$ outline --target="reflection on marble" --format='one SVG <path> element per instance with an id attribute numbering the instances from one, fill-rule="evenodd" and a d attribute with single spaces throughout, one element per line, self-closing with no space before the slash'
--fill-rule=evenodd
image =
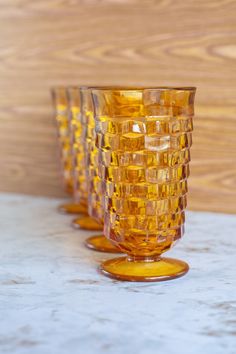
<path id="1" fill-rule="evenodd" d="M 99 274 L 96 269 L 100 261 L 111 256 L 90 251 L 83 246 L 84 239 L 91 233 L 73 230 L 70 226 L 71 217 L 59 215 L 55 210 L 61 200 L 4 194 L 0 194 L 1 261 L 0 274 L 0 353 L 61 354 L 75 353 L 148 354 L 156 353 L 171 354 L 200 354 L 232 354 L 236 352 L 236 217 L 232 215 L 194 212 L 188 212 L 185 238 L 167 254 L 190 262 L 191 270 L 186 276 L 172 281 L 160 283 L 131 283 L 114 281 Z"/>

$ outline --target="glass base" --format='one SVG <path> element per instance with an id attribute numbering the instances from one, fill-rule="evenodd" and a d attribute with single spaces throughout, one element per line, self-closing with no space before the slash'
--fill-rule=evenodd
<path id="1" fill-rule="evenodd" d="M 72 221 L 72 226 L 77 229 L 81 229 L 93 231 L 98 231 L 103 230 L 103 225 L 100 224 L 94 219 L 89 216 L 82 216 L 78 218 L 77 218 Z"/>
<path id="2" fill-rule="evenodd" d="M 59 212 L 63 214 L 87 214 L 87 207 L 83 205 L 71 202 L 72 203 L 67 203 L 59 206 L 58 209 Z"/>
<path id="3" fill-rule="evenodd" d="M 120 250 L 111 243 L 105 236 L 101 235 L 98 235 L 90 237 L 85 241 L 85 245 L 90 249 L 102 252 L 113 253 L 120 253 Z"/>
<path id="4" fill-rule="evenodd" d="M 188 264 L 182 261 L 176 259 L 168 258 L 160 258 L 155 261 L 134 261 L 130 260 L 126 257 L 121 257 L 109 260 L 102 263 L 99 269 L 105 275 L 111 278 L 127 281 L 144 282 L 164 281 L 177 278 L 182 276 L 188 272 L 189 268 Z"/>

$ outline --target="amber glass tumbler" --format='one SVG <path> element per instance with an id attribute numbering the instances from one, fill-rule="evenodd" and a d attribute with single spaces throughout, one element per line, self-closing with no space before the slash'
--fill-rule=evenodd
<path id="1" fill-rule="evenodd" d="M 75 92 L 71 92 L 70 97 L 78 96 L 78 99 L 80 103 L 80 114 L 75 114 L 74 119 L 72 119 L 73 133 L 72 135 L 73 139 L 73 150 L 74 162 L 73 164 L 75 173 L 74 177 L 74 188 L 75 196 L 76 200 L 86 207 L 86 210 L 88 210 L 88 175 L 87 171 L 89 167 L 86 161 L 88 153 L 87 152 L 88 146 L 87 141 L 90 137 L 90 125 L 92 110 L 87 94 L 88 88 L 86 87 L 75 88 Z M 81 216 L 72 221 L 73 227 L 78 228 L 89 230 L 102 230 L 103 226 L 95 220 L 97 219 L 90 216 Z"/>
<path id="2" fill-rule="evenodd" d="M 104 261 L 99 269 L 106 275 L 120 280 L 139 281 L 158 281 L 172 279 L 183 275 L 190 269 L 185 262 L 175 259 L 161 257 L 162 253 L 168 251 L 182 236 L 184 232 L 185 211 L 187 199 L 187 179 L 189 174 L 190 149 L 192 142 L 192 120 L 194 112 L 194 98 L 196 89 L 189 87 L 175 88 L 168 87 L 127 89 L 92 89 L 95 110 L 96 132 L 96 145 L 99 151 L 99 164 L 98 173 L 103 183 L 105 203 L 104 230 L 106 237 L 123 252 L 128 256 Z"/>
<path id="3" fill-rule="evenodd" d="M 99 226 L 102 231 L 103 229 L 104 215 L 102 201 L 102 195 L 101 180 L 98 175 L 98 150 L 95 144 L 95 125 L 93 104 L 91 90 L 90 88 L 81 88 L 81 95 L 83 123 L 83 144 L 85 151 L 85 162 L 86 180 L 88 184 L 88 212 L 94 224 Z M 113 253 L 118 253 L 119 249 L 112 244 L 104 235 L 95 235 L 86 239 L 85 243 L 88 248 L 98 251 Z"/>
<path id="4" fill-rule="evenodd" d="M 53 88 L 51 92 L 55 111 L 55 118 L 57 125 L 58 138 L 60 154 L 61 166 L 62 173 L 65 190 L 71 196 L 73 200 L 70 202 L 59 206 L 59 211 L 63 213 L 73 214 L 84 213 L 88 212 L 87 211 L 82 204 L 74 202 L 74 168 L 73 161 L 72 124 L 71 126 L 74 115 L 79 114 L 79 102 L 77 99 L 75 88 L 58 87 L 57 88 Z"/>

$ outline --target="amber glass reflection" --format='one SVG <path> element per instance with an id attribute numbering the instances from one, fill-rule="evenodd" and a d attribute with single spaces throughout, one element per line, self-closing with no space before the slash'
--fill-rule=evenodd
<path id="1" fill-rule="evenodd" d="M 70 109 L 69 91 L 73 89 L 68 89 L 64 87 L 60 87 L 52 89 L 52 96 L 55 112 L 55 118 L 57 125 L 58 139 L 60 151 L 61 169 L 63 178 L 63 182 L 65 190 L 73 199 L 74 196 L 74 170 L 73 166 L 72 145 L 72 140 L 71 142 L 72 134 L 71 126 L 72 116 L 74 113 L 74 111 Z M 63 213 L 67 213 L 71 214 L 78 213 L 86 213 L 86 210 L 83 205 L 81 205 L 73 201 L 59 206 L 59 211 Z M 79 102 L 77 102 L 77 110 L 79 110 Z"/>
<path id="2" fill-rule="evenodd" d="M 155 281 L 166 280 L 181 276 L 188 271 L 188 266 L 185 262 L 169 258 L 161 258 L 162 254 L 170 249 L 183 234 L 186 203 L 187 199 L 187 179 L 189 175 L 190 147 L 192 143 L 192 119 L 194 111 L 194 102 L 195 88 L 156 88 L 152 89 L 92 89 L 95 110 L 96 130 L 96 145 L 99 151 L 99 165 L 98 174 L 102 181 L 105 200 L 105 208 L 104 229 L 106 237 L 127 256 L 106 261 L 101 266 L 101 271 L 106 275 L 117 279 L 135 281 Z"/>

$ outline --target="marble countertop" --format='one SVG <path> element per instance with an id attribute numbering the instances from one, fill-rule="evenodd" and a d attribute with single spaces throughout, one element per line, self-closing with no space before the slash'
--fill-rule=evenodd
<path id="1" fill-rule="evenodd" d="M 100 261 L 113 256 L 92 251 L 85 248 L 83 242 L 91 232 L 73 230 L 70 226 L 71 217 L 57 214 L 56 208 L 61 200 L 5 194 L 0 194 L 0 259 L 0 353 L 33 354 L 92 353 L 131 354 L 135 353 L 192 354 L 236 354 L 236 216 L 212 213 L 187 212 L 186 235 L 168 255 L 185 260 L 190 264 L 190 272 L 182 278 L 162 283 L 133 283 L 114 281 L 99 274 L 96 269 Z"/>

